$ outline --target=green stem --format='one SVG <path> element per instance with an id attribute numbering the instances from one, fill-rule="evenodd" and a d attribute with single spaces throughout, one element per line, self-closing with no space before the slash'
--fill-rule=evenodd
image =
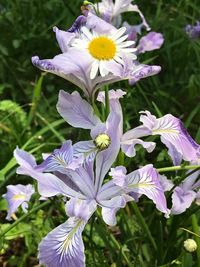
<path id="1" fill-rule="evenodd" d="M 106 118 L 107 118 L 110 112 L 109 96 L 109 90 L 108 85 L 105 85 L 105 112 Z"/>
<path id="2" fill-rule="evenodd" d="M 155 251 L 157 251 L 157 246 L 154 239 L 153 238 L 150 231 L 148 226 L 145 221 L 136 203 L 135 202 L 131 202 L 131 205 L 137 217 L 139 222 L 140 222 L 141 226 L 146 233 Z"/>
<path id="3" fill-rule="evenodd" d="M 197 169 L 199 168 L 200 170 L 200 166 L 198 165 L 193 165 L 183 166 L 179 165 L 181 166 L 175 166 L 160 168 L 157 169 L 158 172 L 166 172 L 173 171 L 184 170 L 188 170 Z"/>
<path id="4" fill-rule="evenodd" d="M 25 214 L 13 223 L 2 232 L 1 233 L 0 238 L 1 238 L 9 231 L 22 221 L 28 217 L 30 217 L 28 216 L 40 209 L 46 206 L 50 203 L 50 201 L 46 201 L 46 202 L 39 205 L 32 209 L 27 213 Z"/>
<path id="5" fill-rule="evenodd" d="M 126 255 L 121 246 L 117 240 L 112 233 L 105 231 L 107 232 L 104 234 L 108 235 L 108 233 L 109 233 L 109 237 L 112 242 L 114 245 L 120 252 L 122 256 L 126 262 L 129 267 L 133 267 L 132 263 L 129 260 Z M 99 210 L 97 210 L 96 213 L 98 218 L 103 225 L 104 223 L 104 222 L 100 214 Z"/>
<path id="6" fill-rule="evenodd" d="M 194 233 L 198 235 L 199 233 L 199 227 L 196 215 L 194 214 L 193 213 L 191 217 L 192 219 L 192 226 Z M 196 236 L 194 238 L 197 244 L 197 251 L 196 249 L 197 257 L 198 267 L 200 267 L 200 238 Z"/>
<path id="7" fill-rule="evenodd" d="M 141 226 L 146 233 L 155 251 L 156 249 L 157 251 L 157 246 L 155 241 L 152 236 L 151 231 L 150 231 L 148 226 L 145 221 L 136 203 L 132 201 L 131 204 L 132 207 L 135 213 L 136 217 L 137 217 L 139 222 L 140 222 Z"/>

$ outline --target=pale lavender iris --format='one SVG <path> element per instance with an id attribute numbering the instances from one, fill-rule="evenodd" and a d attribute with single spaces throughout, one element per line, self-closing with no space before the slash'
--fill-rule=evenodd
<path id="1" fill-rule="evenodd" d="M 139 43 L 137 47 L 138 51 L 138 53 L 144 53 L 148 51 L 152 51 L 160 48 L 162 45 L 164 41 L 163 35 L 161 33 L 153 32 L 149 32 L 148 34 L 142 37 L 139 41 Z"/>
<path id="2" fill-rule="evenodd" d="M 46 158 L 43 163 L 38 166 L 37 169 L 41 169 L 44 172 L 58 171 L 65 174 L 66 170 L 69 169 L 74 170 L 80 167 L 83 163 L 84 159 L 84 155 L 82 154 L 75 155 L 71 140 L 69 140 L 64 143 L 60 149 L 56 149 L 53 153 Z"/>
<path id="3" fill-rule="evenodd" d="M 7 200 L 8 204 L 8 213 L 6 218 L 7 220 L 11 220 L 11 218 L 12 214 L 16 212 L 20 205 L 25 213 L 27 212 L 28 204 L 29 201 L 31 197 L 35 191 L 33 186 L 29 184 L 28 185 L 24 185 L 18 184 L 16 185 L 11 185 L 7 186 L 7 193 L 2 196 Z"/>
<path id="4" fill-rule="evenodd" d="M 125 92 L 119 89 L 117 90 L 111 90 L 109 91 L 109 95 L 110 107 L 112 111 L 118 113 L 120 117 L 120 142 L 122 151 L 129 157 L 133 157 L 136 155 L 136 151 L 135 147 L 136 145 L 140 145 L 144 147 L 149 153 L 153 151 L 156 145 L 154 142 L 147 142 L 140 139 L 140 137 L 141 137 L 145 136 L 146 132 L 146 128 L 142 126 L 137 127 L 124 133 L 123 132 L 123 117 L 121 105 L 119 101 L 119 100 L 122 96 L 126 94 Z M 100 92 L 98 96 L 97 100 L 103 103 L 105 103 L 105 94 L 104 92 Z"/>
<path id="5" fill-rule="evenodd" d="M 111 23 L 117 27 L 120 26 L 122 18 L 121 19 L 121 14 L 127 12 L 137 12 L 140 16 L 142 20 L 142 26 L 146 28 L 148 30 L 150 30 L 150 28 L 144 16 L 136 4 L 134 5 L 132 4 L 132 0 L 103 0 L 97 4 L 94 5 L 95 9 L 94 10 L 93 6 L 90 7 L 93 12 L 97 12 L 95 11 L 97 10 L 102 18 L 103 19 L 108 22 Z"/>
<path id="6" fill-rule="evenodd" d="M 197 20 L 196 25 L 187 25 L 185 28 L 185 30 L 188 36 L 192 39 L 196 39 L 200 38 L 200 21 L 198 21 Z"/>
<path id="7" fill-rule="evenodd" d="M 196 161 L 198 158 L 198 154 L 199 146 L 192 138 L 188 133 L 180 119 L 177 118 L 170 114 L 168 114 L 160 118 L 157 118 L 148 111 L 144 111 L 146 112 L 141 112 L 140 120 L 143 124 L 144 133 L 143 131 L 144 136 L 151 135 L 161 135 L 161 142 L 167 146 L 169 155 L 170 155 L 173 161 L 174 165 L 178 165 L 183 160 L 191 162 L 192 161 Z"/>
<path id="8" fill-rule="evenodd" d="M 33 156 L 22 150 L 16 149 L 14 153 L 16 159 L 20 166 L 17 170 L 17 173 L 30 176 L 37 180 L 39 193 L 46 197 L 57 195 L 63 195 L 70 198 L 66 205 L 66 212 L 70 218 L 64 223 L 53 230 L 43 239 L 39 245 L 39 257 L 40 263 L 50 267 L 70 266 L 79 267 L 85 266 L 84 244 L 82 238 L 82 232 L 86 224 L 96 209 L 98 204 L 102 209 L 102 215 L 105 222 L 110 225 L 116 224 L 116 213 L 119 209 L 124 207 L 128 201 L 135 201 L 131 194 L 132 192 L 140 195 L 144 194 L 154 202 L 159 210 L 167 215 L 168 213 L 164 192 L 161 188 L 157 174 L 152 165 L 148 165 L 138 170 L 126 175 L 122 172 L 119 172 L 120 166 L 110 170 L 115 179 L 103 184 L 105 176 L 113 163 L 119 150 L 107 148 L 103 151 L 99 151 L 95 159 L 86 160 L 82 166 L 73 170 L 68 168 L 63 172 L 63 163 L 60 162 L 61 168 L 59 168 L 57 159 L 55 158 L 55 164 L 51 164 L 51 170 L 54 174 L 42 172 L 42 168 L 37 166 Z M 117 183 L 119 179 L 125 179 L 126 183 Z M 66 145 L 64 149 L 70 149 Z M 64 154 L 69 154 L 66 150 Z M 61 149 L 63 154 L 63 146 Z"/>
<path id="9" fill-rule="evenodd" d="M 106 84 L 109 84 L 120 80 L 133 79 L 137 81 L 141 79 L 158 73 L 162 69 L 158 66 L 149 66 L 135 62 L 136 56 L 135 49 L 133 45 L 134 41 L 125 41 L 128 37 L 127 35 L 123 35 L 125 31 L 125 28 L 118 29 L 100 18 L 89 12 L 85 17 L 83 16 L 79 17 L 69 31 L 62 31 L 55 27 L 54 29 L 58 43 L 62 52 L 62 53 L 56 56 L 52 59 L 48 59 L 40 60 L 38 56 L 34 56 L 32 59 L 33 64 L 40 69 L 60 76 L 70 81 L 82 89 L 87 97 L 93 97 L 96 90 Z M 101 37 L 106 38 L 107 45 L 111 48 L 109 55 L 104 51 L 106 57 L 101 59 L 100 54 L 96 55 L 96 51 L 94 50 L 94 46 L 90 46 L 93 40 L 97 37 Z M 114 43 L 115 48 L 112 47 Z"/>

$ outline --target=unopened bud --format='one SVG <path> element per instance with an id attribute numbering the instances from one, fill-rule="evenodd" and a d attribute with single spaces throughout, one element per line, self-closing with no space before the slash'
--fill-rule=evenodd
<path id="1" fill-rule="evenodd" d="M 196 240 L 191 239 L 188 239 L 184 241 L 184 248 L 187 249 L 185 250 L 189 252 L 193 252 L 197 249 L 197 245 L 195 241 Z"/>

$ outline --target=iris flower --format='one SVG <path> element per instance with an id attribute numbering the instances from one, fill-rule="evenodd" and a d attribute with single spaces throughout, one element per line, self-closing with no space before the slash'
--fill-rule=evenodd
<path id="1" fill-rule="evenodd" d="M 7 193 L 2 196 L 7 200 L 8 204 L 8 213 L 6 218 L 7 220 L 11 220 L 11 218 L 12 214 L 16 212 L 20 205 L 25 213 L 27 212 L 28 204 L 29 201 L 32 195 L 35 191 L 33 186 L 29 184 L 28 185 L 24 185 L 18 184 L 16 185 L 8 185 L 7 188 Z"/>
<path id="2" fill-rule="evenodd" d="M 142 24 L 148 31 L 150 28 L 147 22 L 146 21 L 144 16 L 136 4 L 133 5 L 132 2 L 134 1 L 130 0 L 114 0 L 116 1 L 110 0 L 102 0 L 102 1 L 90 7 L 93 12 L 97 12 L 96 11 L 100 14 L 101 18 L 110 23 L 118 27 L 121 23 L 121 14 L 127 12 L 137 12 L 140 16 L 142 20 Z"/>
<path id="3" fill-rule="evenodd" d="M 70 81 L 82 89 L 87 97 L 92 97 L 97 89 L 103 86 L 103 85 L 126 79 L 140 79 L 157 73 L 161 70 L 159 66 L 151 66 L 140 64 L 135 62 L 136 56 L 136 49 L 133 41 L 127 41 L 128 36 L 124 34 L 125 28 L 118 29 L 100 18 L 89 12 L 86 16 L 79 16 L 72 27 L 67 31 L 62 31 L 55 27 L 54 29 L 58 43 L 62 52 L 62 53 L 51 59 L 40 60 L 36 55 L 32 59 L 33 64 L 42 70 L 53 73 Z"/>
<path id="4" fill-rule="evenodd" d="M 73 153 L 69 146 L 56 150 L 56 158 L 54 150 L 51 160 L 51 173 L 47 172 L 47 169 L 43 168 L 45 164 L 36 165 L 34 157 L 26 152 L 17 148 L 14 153 L 16 160 L 20 166 L 16 173 L 30 176 L 38 181 L 38 190 L 41 195 L 45 197 L 49 197 L 57 195 L 65 196 L 69 199 L 66 204 L 66 212 L 69 217 L 67 221 L 57 227 L 53 230 L 43 239 L 39 245 L 39 259 L 40 263 L 48 267 L 56 267 L 65 266 L 80 267 L 85 266 L 84 244 L 82 238 L 82 232 L 86 224 L 99 205 L 102 209 L 102 215 L 105 222 L 110 225 L 116 225 L 116 213 L 119 209 L 124 207 L 128 201 L 135 201 L 131 194 L 145 195 L 155 203 L 158 210 L 162 212 L 167 216 L 169 212 L 166 205 L 166 200 L 156 172 L 152 165 L 148 165 L 140 169 L 118 178 L 123 179 L 123 183 L 116 182 L 116 167 L 112 172 L 113 178 L 109 182 L 103 183 L 105 176 L 116 158 L 118 149 L 114 149 L 115 146 L 119 147 L 119 143 L 115 136 L 107 148 L 98 152 L 96 158 L 86 160 L 83 165 L 75 169 L 67 168 L 68 163 L 69 154 Z M 78 155 L 74 154 L 70 157 L 72 158 Z"/>
<path id="5" fill-rule="evenodd" d="M 142 145 L 148 152 L 152 152 L 155 147 L 155 142 L 145 142 L 138 138 L 144 135 L 143 130 L 146 134 L 147 128 L 143 129 L 141 126 L 132 130 L 131 135 L 131 140 L 128 133 L 123 134 L 123 117 L 121 107 L 119 100 L 125 93 L 121 90 L 116 91 L 112 90 L 109 91 L 110 103 L 110 108 L 111 110 L 106 122 L 103 122 L 96 116 L 92 107 L 89 103 L 82 98 L 78 92 L 74 92 L 71 94 L 61 90 L 59 94 L 59 98 L 57 106 L 57 110 L 67 123 L 74 127 L 78 128 L 89 129 L 92 140 L 79 142 L 74 145 L 74 149 L 80 153 L 84 153 L 86 155 L 98 152 L 100 150 L 107 148 L 109 142 L 114 145 L 115 149 L 118 149 L 118 154 L 121 145 L 122 150 L 127 156 L 131 157 L 135 156 L 136 152 L 135 149 L 135 145 L 138 144 Z M 118 140 L 117 144 L 120 144 L 116 147 L 116 140 L 114 143 L 112 139 L 113 132 L 115 132 L 117 136 Z M 102 102 L 104 102 L 104 94 L 105 93 L 101 92 L 97 99 Z M 117 126 L 115 121 L 118 121 L 118 126 Z"/>

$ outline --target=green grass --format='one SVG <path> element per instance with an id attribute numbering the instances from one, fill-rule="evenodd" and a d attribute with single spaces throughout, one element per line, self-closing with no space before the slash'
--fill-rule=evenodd
<path id="1" fill-rule="evenodd" d="M 87 138 L 85 131 L 77 131 L 67 125 L 59 116 L 55 108 L 59 90 L 64 89 L 71 92 L 75 89 L 73 85 L 62 79 L 50 74 L 43 76 L 39 70 L 32 66 L 30 59 L 32 55 L 38 55 L 42 58 L 51 58 L 60 52 L 51 27 L 55 25 L 66 30 L 80 12 L 81 1 L 63 0 L 36 1 L 22 0 L 2 0 L 0 6 L 0 27 L 1 31 L 0 48 L 0 136 L 1 143 L 0 156 L 0 190 L 2 194 L 6 192 L 6 184 L 33 183 L 32 179 L 15 174 L 16 164 L 12 157 L 13 150 L 17 145 L 34 154 L 39 161 L 42 153 L 51 151 L 59 146 L 64 139 L 71 139 L 75 142 Z M 124 126 L 126 130 L 138 125 L 139 111 L 147 109 L 158 116 L 170 113 L 181 118 L 195 140 L 200 143 L 200 129 L 199 125 L 200 107 L 200 40 L 193 41 L 189 40 L 184 31 L 185 25 L 200 20 L 200 4 L 199 0 L 155 1 L 140 0 L 136 1 L 153 30 L 164 34 L 165 40 L 163 47 L 159 50 L 140 56 L 140 61 L 147 61 L 153 64 L 161 65 L 162 71 L 157 75 L 141 81 L 131 88 L 126 81 L 113 85 L 113 88 L 121 88 L 127 90 L 127 96 L 122 100 L 125 117 Z M 191 267 L 197 267 L 197 253 L 189 254 L 183 248 L 183 241 L 189 237 L 199 239 L 181 228 L 185 228 L 199 235 L 199 225 L 200 213 L 198 207 L 194 205 L 184 213 L 178 216 L 174 216 L 167 220 L 155 210 L 155 206 L 144 197 L 139 202 L 138 206 L 130 204 L 125 209 L 118 212 L 116 227 L 107 227 L 97 213 L 93 217 L 83 233 L 88 267 L 99 266 L 121 267 L 125 266 L 142 267 L 166 267 L 170 266 Z M 31 203 L 33 211 L 24 216 L 20 210 L 17 214 L 19 221 L 15 221 L 13 229 L 5 233 L 7 227 L 11 228 L 11 224 L 5 220 L 6 212 L 6 205 L 4 200 L 0 199 L 0 234 L 4 234 L 0 241 L 0 265 L 24 267 L 37 265 L 37 246 L 41 239 L 52 229 L 67 219 L 60 196 L 50 200 L 50 204 L 41 209 L 37 210 L 39 203 L 36 195 Z M 125 161 L 129 171 L 133 170 L 141 165 L 152 163 L 159 168 L 172 165 L 165 149 L 160 143 L 152 154 L 148 154 L 139 148 L 136 157 Z M 125 18 L 132 24 L 139 21 L 139 16 L 126 14 Z M 177 174 L 173 172 L 167 173 L 168 177 L 174 180 L 178 174 L 182 178 L 185 174 L 185 170 Z"/>

